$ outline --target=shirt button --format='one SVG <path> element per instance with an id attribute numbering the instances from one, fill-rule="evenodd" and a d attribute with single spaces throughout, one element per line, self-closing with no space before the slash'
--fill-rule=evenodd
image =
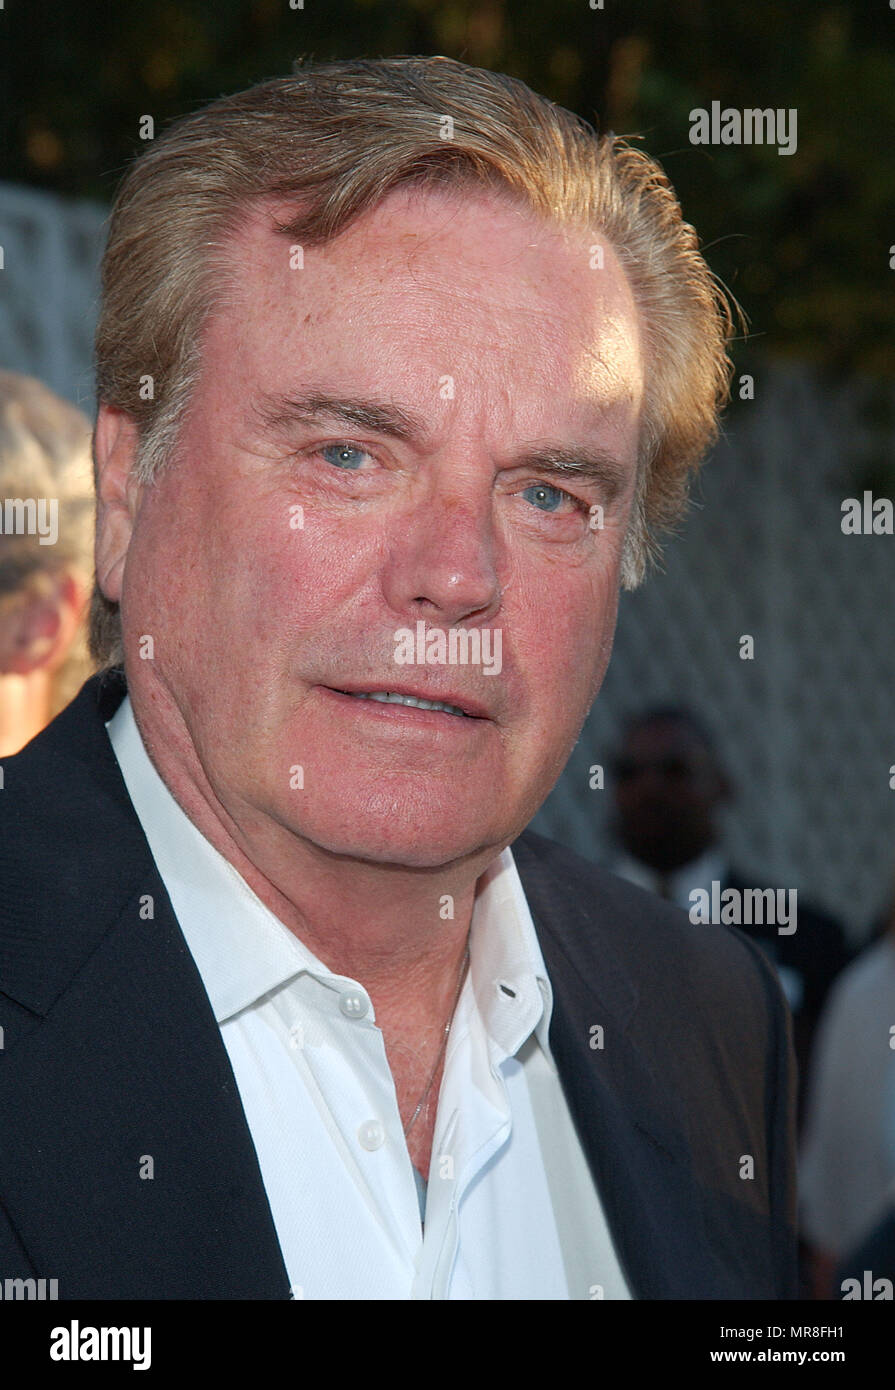
<path id="1" fill-rule="evenodd" d="M 369 1011 L 370 1001 L 368 997 L 363 991 L 355 990 L 342 992 L 339 1003 L 343 1015 L 351 1019 L 363 1019 Z"/>
<path id="2" fill-rule="evenodd" d="M 361 1145 L 366 1151 L 374 1151 L 381 1147 L 385 1139 L 385 1132 L 381 1123 L 375 1120 L 371 1120 L 362 1124 L 358 1130 L 358 1138 Z"/>

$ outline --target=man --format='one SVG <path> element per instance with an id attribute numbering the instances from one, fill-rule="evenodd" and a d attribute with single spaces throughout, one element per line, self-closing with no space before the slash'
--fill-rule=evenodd
<path id="1" fill-rule="evenodd" d="M 685 917 L 523 830 L 565 764 L 609 660 L 620 575 L 636 583 L 655 523 L 670 515 L 713 433 L 726 386 L 730 319 L 661 172 L 641 154 L 594 132 L 515 81 L 441 58 L 320 65 L 215 103 L 168 132 L 128 175 L 111 221 L 98 340 L 97 535 L 93 646 L 109 672 L 8 768 L 3 831 L 5 1114 L 15 1116 L 0 1165 L 2 1272 L 59 1278 L 60 1297 L 317 1298 L 764 1298 L 792 1293 L 791 1059 L 785 1003 L 761 955 L 740 936 L 691 930 Z"/>
<path id="2" fill-rule="evenodd" d="M 623 877 L 674 902 L 688 911 L 699 902 L 698 893 L 710 902 L 714 883 L 718 900 L 730 889 L 739 894 L 773 886 L 732 866 L 724 849 L 720 819 L 722 809 L 733 795 L 732 784 L 719 759 L 711 734 L 690 710 L 668 706 L 647 711 L 628 722 L 615 763 L 615 832 L 625 853 L 611 866 Z M 743 921 L 742 930 L 752 937 L 773 962 L 792 1012 L 795 1053 L 801 1078 L 808 1076 L 813 1038 L 830 987 L 851 956 L 841 925 L 825 912 L 796 898 L 796 919 L 781 926 L 762 911 L 760 920 Z M 800 1111 L 805 1092 L 800 1086 Z"/>
<path id="3" fill-rule="evenodd" d="M 34 378 L 0 370 L 0 758 L 18 752 L 75 694 L 92 669 L 87 649 L 85 622 L 92 558 L 94 500 L 90 459 L 90 426 L 85 416 Z"/>

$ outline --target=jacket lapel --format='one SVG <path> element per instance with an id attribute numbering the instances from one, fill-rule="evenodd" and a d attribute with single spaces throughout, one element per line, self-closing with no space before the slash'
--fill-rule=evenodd
<path id="1" fill-rule="evenodd" d="M 722 1296 L 728 1277 L 716 1261 L 706 1227 L 703 1198 L 694 1179 L 687 1140 L 656 1069 L 631 1039 L 629 1027 L 639 1003 L 636 978 L 619 957 L 615 943 L 596 907 L 545 861 L 543 847 L 548 844 L 526 833 L 512 846 L 555 994 L 550 1041 L 563 1089 L 603 1205 L 616 1252 L 633 1297 L 644 1299 L 696 1299 Z M 731 1284 L 729 1297 L 742 1296 Z M 591 1032 L 595 1024 L 602 1029 L 602 1035 Z M 659 1051 L 666 1040 L 656 1039 Z"/>

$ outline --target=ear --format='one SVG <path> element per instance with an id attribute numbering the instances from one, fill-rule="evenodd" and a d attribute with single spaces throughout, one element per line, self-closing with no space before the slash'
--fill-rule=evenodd
<path id="1" fill-rule="evenodd" d="M 84 614 L 86 589 L 81 578 L 67 571 L 55 576 L 41 576 L 23 590 L 6 618 L 0 638 L 0 675 L 14 675 L 27 676 L 39 670 L 55 671 L 64 661 Z"/>
<path id="2" fill-rule="evenodd" d="M 120 600 L 124 565 L 143 488 L 134 480 L 133 467 L 139 444 L 137 426 L 131 416 L 112 406 L 100 404 L 94 434 L 94 453 L 96 472 L 97 509 L 95 565 L 98 585 L 107 599 L 116 603 Z"/>

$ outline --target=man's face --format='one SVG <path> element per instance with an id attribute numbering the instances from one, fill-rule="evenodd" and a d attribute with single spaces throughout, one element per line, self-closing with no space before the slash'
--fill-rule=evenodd
<path id="1" fill-rule="evenodd" d="M 272 821 L 324 850 L 374 861 L 429 867 L 511 841 L 542 802 L 565 764 L 605 670 L 614 631 L 621 551 L 633 495 L 643 376 L 636 308 L 617 259 L 604 241 L 604 267 L 592 266 L 593 233 L 563 234 L 499 197 L 397 190 L 333 242 L 298 255 L 271 223 L 290 209 L 258 206 L 230 245 L 235 281 L 226 307 L 210 319 L 203 339 L 201 375 L 172 465 L 142 495 L 125 567 L 121 601 L 130 688 L 139 723 L 151 748 L 160 709 L 186 728 L 185 759 L 195 756 L 226 816 L 253 832 Z M 396 632 L 488 630 L 492 667 L 500 632 L 500 674 L 487 675 L 485 664 L 398 664 Z M 403 692 L 468 708 L 467 716 L 359 698 L 369 692 Z M 606 454 L 617 462 L 596 478 L 549 471 L 541 454 L 569 463 Z M 138 642 L 145 633 L 154 638 L 154 658 L 140 660 Z"/>
<path id="2" fill-rule="evenodd" d="M 660 872 L 670 872 L 696 858 L 713 844 L 717 837 L 716 814 L 727 788 L 712 756 L 696 733 L 678 720 L 656 718 L 630 729 L 616 765 L 615 790 L 618 834 L 625 848 L 636 858 Z"/>

